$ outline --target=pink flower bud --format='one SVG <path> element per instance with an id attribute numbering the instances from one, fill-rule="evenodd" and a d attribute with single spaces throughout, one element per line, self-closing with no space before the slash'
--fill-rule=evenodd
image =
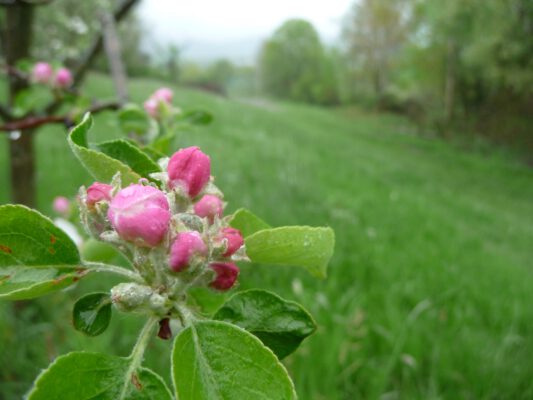
<path id="1" fill-rule="evenodd" d="M 171 103 L 173 98 L 173 92 L 171 89 L 164 87 L 157 89 L 151 97 L 153 99 L 166 102 L 167 103 Z"/>
<path id="2" fill-rule="evenodd" d="M 172 243 L 170 253 L 170 266 L 173 271 L 178 272 L 183 270 L 190 264 L 191 260 L 194 256 L 206 256 L 208 249 L 201 236 L 198 232 L 192 231 L 190 232 L 183 232 L 178 234 L 174 242 Z"/>
<path id="3" fill-rule="evenodd" d="M 87 206 L 92 207 L 98 202 L 103 201 L 111 201 L 111 193 L 113 189 L 113 186 L 98 182 L 94 182 L 87 190 L 87 197 L 86 202 Z"/>
<path id="4" fill-rule="evenodd" d="M 122 239 L 133 242 L 142 247 L 155 247 L 161 242 L 167 232 L 171 215 L 169 211 L 169 206 L 168 201 L 164 193 L 154 187 L 134 184 L 120 190 L 110 203 L 108 214 L 108 218 L 112 226 L 117 232 Z"/>
<path id="5" fill-rule="evenodd" d="M 244 241 L 240 231 L 238 229 L 227 227 L 221 230 L 222 239 L 226 239 L 227 243 L 227 249 L 223 256 L 225 257 L 229 257 L 235 253 L 244 243 Z"/>
<path id="6" fill-rule="evenodd" d="M 70 209 L 70 200 L 65 197 L 61 196 L 59 196 L 54 199 L 53 204 L 53 208 L 58 214 L 65 215 L 69 213 Z"/>
<path id="7" fill-rule="evenodd" d="M 71 73 L 67 68 L 61 67 L 63 68 L 58 69 L 55 76 L 55 85 L 59 88 L 67 88 L 72 84 L 73 80 Z"/>
<path id="8" fill-rule="evenodd" d="M 171 157 L 167 168 L 169 179 L 169 184 L 171 188 L 182 187 L 188 193 L 190 197 L 194 197 L 199 194 L 208 182 L 210 178 L 210 158 L 197 147 L 189 147 L 180 150 Z"/>
<path id="9" fill-rule="evenodd" d="M 39 83 L 49 83 L 53 75 L 53 70 L 50 64 L 43 62 L 39 62 L 34 65 L 32 72 L 32 80 Z"/>
<path id="10" fill-rule="evenodd" d="M 210 266 L 216 273 L 215 279 L 210 283 L 210 287 L 219 290 L 224 291 L 230 289 L 235 283 L 239 274 L 239 268 L 235 264 L 231 263 L 225 263 L 218 262 L 214 263 L 211 263 Z"/>
<path id="11" fill-rule="evenodd" d="M 203 218 L 207 217 L 210 223 L 213 223 L 215 216 L 221 217 L 223 212 L 223 204 L 222 200 L 218 197 L 213 195 L 207 194 L 202 197 L 194 206 L 194 210 L 195 214 Z"/>
<path id="12" fill-rule="evenodd" d="M 159 118 L 159 101 L 155 99 L 151 98 L 144 102 L 144 108 L 148 115 L 155 119 Z"/>

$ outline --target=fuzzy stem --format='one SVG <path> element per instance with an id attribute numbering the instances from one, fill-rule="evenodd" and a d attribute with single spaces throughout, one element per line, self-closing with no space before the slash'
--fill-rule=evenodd
<path id="1" fill-rule="evenodd" d="M 132 280 L 138 283 L 144 283 L 143 279 L 140 275 L 135 272 L 129 270 L 122 267 L 102 263 L 92 262 L 84 262 L 84 266 L 88 267 L 88 271 L 101 272 L 108 272 L 127 277 Z"/>
<path id="2" fill-rule="evenodd" d="M 124 377 L 124 381 L 121 393 L 119 399 L 125 399 L 127 394 L 128 390 L 129 383 L 133 380 L 133 375 L 137 369 L 138 369 L 142 362 L 145 350 L 151 337 L 152 332 L 154 327 L 157 323 L 159 319 L 158 317 L 152 316 L 146 323 L 143 328 L 131 353 L 128 359 L 130 362 L 129 367 Z"/>

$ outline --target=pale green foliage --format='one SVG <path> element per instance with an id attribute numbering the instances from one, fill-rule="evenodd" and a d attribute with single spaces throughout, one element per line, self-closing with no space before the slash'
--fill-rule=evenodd
<path id="1" fill-rule="evenodd" d="M 324 49 L 317 32 L 311 24 L 304 20 L 294 19 L 286 22 L 274 32 L 271 38 L 264 43 L 260 54 L 259 67 L 262 88 L 266 93 L 280 98 L 317 103 L 334 103 L 337 97 L 336 93 L 335 82 L 331 75 L 331 69 Z"/>
<path id="2" fill-rule="evenodd" d="M 233 215 L 230 223 L 233 228 L 239 229 L 244 238 L 245 238 L 258 231 L 261 230 L 270 228 L 270 226 L 265 222 L 246 209 L 238 209 Z"/>
<path id="3" fill-rule="evenodd" d="M 135 172 L 130 166 L 126 165 L 120 161 L 105 154 L 93 150 L 88 147 L 87 134 L 92 124 L 92 118 L 88 113 L 79 125 L 73 129 L 69 135 L 68 140 L 71 148 L 73 152 L 83 165 L 91 174 L 97 180 L 105 182 L 109 182 L 117 172 L 120 172 L 122 181 L 125 185 L 138 182 L 141 176 Z"/>
<path id="4" fill-rule="evenodd" d="M 381 96 L 389 80 L 390 71 L 393 67 L 394 60 L 405 41 L 407 33 L 406 6 L 406 1 L 384 0 L 366 0 L 355 3 L 346 19 L 343 34 L 349 56 L 349 64 L 352 68 L 354 79 L 359 91 L 373 90 L 377 96 Z"/>
<path id="5" fill-rule="evenodd" d="M 330 228 L 321 228 L 297 226 L 290 226 L 261 230 L 245 238 L 245 242 L 248 256 L 253 262 L 271 264 L 298 266 L 305 268 L 311 274 L 319 278 L 325 278 L 327 273 L 327 265 L 333 253 L 334 241 L 334 231 Z"/>

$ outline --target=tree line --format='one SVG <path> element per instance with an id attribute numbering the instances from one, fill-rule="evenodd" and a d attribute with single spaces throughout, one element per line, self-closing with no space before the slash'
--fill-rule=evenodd
<path id="1" fill-rule="evenodd" d="M 143 49 L 143 39 L 150 35 L 137 14 L 133 13 L 119 26 L 123 56 L 129 76 L 150 76 L 223 94 L 236 94 L 242 96 L 270 96 L 282 99 L 329 106 L 342 105 L 355 105 L 402 113 L 412 118 L 424 132 L 445 135 L 458 131 L 479 132 L 504 142 L 533 147 L 530 112 L 533 104 L 533 2 L 526 0 L 359 0 L 347 12 L 339 27 L 340 34 L 336 42 L 325 45 L 310 22 L 298 19 L 286 21 L 266 39 L 259 50 L 255 65 L 241 66 L 224 59 L 205 64 L 184 60 L 182 48 L 174 44 L 158 46 L 157 57 Z M 92 34 L 102 28 L 98 14 L 113 7 L 113 0 L 82 2 L 74 0 L 55 0 L 52 7 L 40 7 L 35 22 L 37 31 L 43 33 L 35 37 L 35 56 L 48 59 L 75 60 Z M 107 62 L 103 59 L 93 64 L 96 69 L 107 70 Z"/>

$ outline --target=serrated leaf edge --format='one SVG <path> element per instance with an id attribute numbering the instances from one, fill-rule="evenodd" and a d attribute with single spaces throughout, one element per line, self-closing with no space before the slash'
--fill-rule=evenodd
<path id="1" fill-rule="evenodd" d="M 270 348 L 266 347 L 257 337 L 244 329 L 236 325 L 221 321 L 210 320 L 206 321 L 198 321 L 182 330 L 174 339 L 171 354 L 171 374 L 174 391 L 176 395 L 176 399 L 179 399 L 174 371 L 174 364 L 173 359 L 176 346 L 177 339 L 188 329 L 193 329 L 194 324 L 205 324 L 207 323 L 217 325 L 224 325 L 239 330 L 246 335 L 248 335 L 254 341 L 273 356 L 277 363 L 282 369 L 285 373 L 287 378 L 290 383 L 292 391 L 293 399 L 296 400 L 298 399 L 294 384 L 287 370 Z"/>
<path id="2" fill-rule="evenodd" d="M 245 245 L 246 241 L 261 233 L 267 231 L 273 231 L 280 230 L 288 228 L 297 228 L 302 230 L 306 229 L 310 229 L 315 231 L 322 230 L 327 231 L 325 232 L 331 236 L 332 245 L 324 263 L 326 268 L 323 274 L 322 271 L 312 271 L 308 268 L 304 266 L 293 264 L 285 264 L 285 265 L 301 267 L 308 271 L 312 275 L 320 279 L 325 279 L 327 276 L 327 267 L 334 253 L 335 239 L 335 234 L 334 230 L 330 227 L 315 227 L 303 225 L 297 225 L 293 226 L 284 226 L 272 228 L 264 229 L 257 231 L 250 235 L 245 238 Z"/>

